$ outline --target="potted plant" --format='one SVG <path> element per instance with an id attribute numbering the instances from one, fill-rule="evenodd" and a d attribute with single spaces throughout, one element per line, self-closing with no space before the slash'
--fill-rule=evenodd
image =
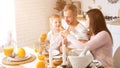
<path id="1" fill-rule="evenodd" d="M 63 9 L 66 4 L 66 1 L 62 0 L 57 0 L 56 3 L 56 5 L 54 9 L 58 11 L 62 17 L 63 14 Z"/>

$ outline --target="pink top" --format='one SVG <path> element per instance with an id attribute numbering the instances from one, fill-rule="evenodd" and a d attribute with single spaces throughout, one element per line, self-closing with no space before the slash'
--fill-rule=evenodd
<path id="1" fill-rule="evenodd" d="M 74 36 L 70 35 L 68 35 L 67 39 L 68 37 L 68 40 L 72 42 L 72 45 L 69 45 L 76 49 L 81 49 L 85 48 L 86 45 L 87 47 L 92 53 L 95 59 L 100 61 L 103 65 L 103 66 L 107 67 L 105 66 L 113 66 L 112 54 L 112 50 L 113 44 L 112 40 L 108 32 L 104 31 L 102 31 L 97 34 L 91 37 L 91 39 L 87 42 L 86 43 L 82 43 L 75 39 Z"/>

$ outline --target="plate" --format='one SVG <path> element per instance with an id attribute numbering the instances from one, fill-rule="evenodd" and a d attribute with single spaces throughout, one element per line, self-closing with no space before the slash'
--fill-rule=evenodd
<path id="1" fill-rule="evenodd" d="M 60 52 L 57 50 L 52 50 L 52 55 L 55 56 L 59 54 Z"/>
<path id="2" fill-rule="evenodd" d="M 14 57 L 8 57 L 7 59 L 11 61 L 16 61 L 17 62 L 26 60 L 30 58 L 32 56 L 29 54 L 28 53 L 25 57 L 21 58 L 17 57 L 17 56 L 13 58 Z"/>
<path id="3" fill-rule="evenodd" d="M 58 59 L 62 58 L 62 56 L 55 56 L 52 58 Z"/>
<path id="4" fill-rule="evenodd" d="M 52 50 L 52 55 L 55 56 L 61 53 L 57 50 Z M 49 53 L 49 52 L 48 51 L 48 53 Z"/>

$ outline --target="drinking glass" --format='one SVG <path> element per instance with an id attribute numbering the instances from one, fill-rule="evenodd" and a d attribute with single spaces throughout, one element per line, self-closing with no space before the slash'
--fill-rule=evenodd
<path id="1" fill-rule="evenodd" d="M 5 56 L 12 56 L 12 55 L 14 51 L 14 45 L 11 45 L 7 44 L 3 46 L 3 51 Z"/>
<path id="2" fill-rule="evenodd" d="M 38 54 L 40 51 L 40 46 L 39 42 L 35 42 L 33 45 L 33 47 L 34 51 Z"/>

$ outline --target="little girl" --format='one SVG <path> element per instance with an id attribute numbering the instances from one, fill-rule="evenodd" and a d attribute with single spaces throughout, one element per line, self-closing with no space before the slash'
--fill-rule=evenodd
<path id="1" fill-rule="evenodd" d="M 52 45 L 52 49 L 57 49 L 58 51 L 61 44 L 62 36 L 61 35 L 61 31 L 63 31 L 65 29 L 62 27 L 61 18 L 59 15 L 55 14 L 53 15 L 49 18 L 50 20 L 50 24 L 51 30 L 48 32 L 47 37 L 48 42 Z"/>

